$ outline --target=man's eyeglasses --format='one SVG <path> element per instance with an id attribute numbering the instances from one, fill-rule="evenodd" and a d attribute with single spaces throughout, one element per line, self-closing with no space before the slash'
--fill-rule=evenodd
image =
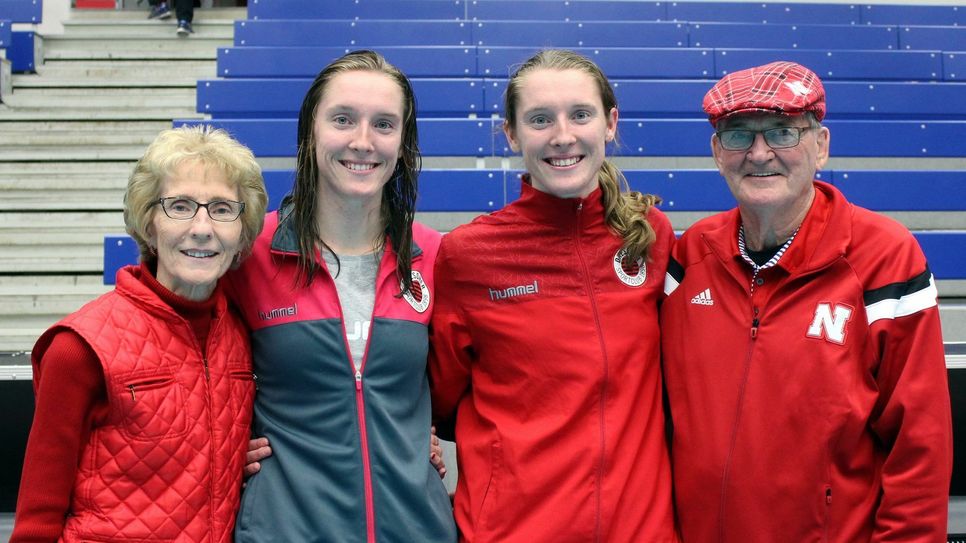
<path id="1" fill-rule="evenodd" d="M 203 204 L 184 197 L 168 197 L 157 200 L 164 212 L 169 218 L 177 220 L 189 220 L 194 218 L 200 208 L 204 207 L 212 220 L 222 222 L 232 222 L 238 219 L 246 205 L 242 202 L 227 200 L 212 201 Z"/>
<path id="2" fill-rule="evenodd" d="M 767 145 L 773 149 L 781 149 L 794 147 L 799 144 L 802 133 L 815 127 L 777 127 L 761 131 L 742 129 L 730 129 L 716 132 L 719 141 L 724 150 L 737 151 L 743 151 L 749 149 L 754 143 L 757 134 L 762 134 Z"/>

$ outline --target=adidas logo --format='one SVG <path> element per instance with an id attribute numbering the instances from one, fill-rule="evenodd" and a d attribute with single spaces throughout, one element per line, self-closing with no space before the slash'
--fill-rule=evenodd
<path id="1" fill-rule="evenodd" d="M 691 303 L 693 304 L 709 306 L 713 306 L 714 302 L 712 298 L 710 288 L 708 288 L 701 292 L 691 299 Z"/>

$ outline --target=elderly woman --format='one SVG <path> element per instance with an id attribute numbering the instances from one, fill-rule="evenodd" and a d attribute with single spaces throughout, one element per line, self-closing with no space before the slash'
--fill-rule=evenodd
<path id="1" fill-rule="evenodd" d="M 250 249 L 262 226 L 267 200 L 260 169 L 251 152 L 219 129 L 185 128 L 162 131 L 137 164 L 126 188 L 124 216 L 127 230 L 140 246 L 141 264 L 119 270 L 116 288 L 54 325 L 40 337 L 32 352 L 36 409 L 26 454 L 12 541 L 230 541 L 239 499 L 254 389 L 248 334 L 241 320 L 229 308 L 218 279 Z"/>

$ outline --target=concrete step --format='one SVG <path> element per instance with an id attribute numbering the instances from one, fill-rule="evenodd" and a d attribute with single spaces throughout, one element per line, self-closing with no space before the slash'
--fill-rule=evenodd
<path id="1" fill-rule="evenodd" d="M 87 289 L 78 289 L 74 292 L 66 293 L 30 292 L 4 294 L 0 292 L 0 304 L 3 308 L 0 312 L 0 316 L 14 316 L 21 315 L 42 316 L 49 315 L 60 316 L 69 314 L 100 295 L 112 289 L 113 285 L 105 285 L 101 284 Z"/>
<path id="2" fill-rule="evenodd" d="M 55 212 L 35 213 L 19 211 L 0 213 L 0 273 L 101 273 L 103 269 L 103 239 L 106 234 L 124 233 L 123 218 L 119 211 L 103 212 Z"/>
<path id="3" fill-rule="evenodd" d="M 130 169 L 122 171 L 96 174 L 96 173 L 46 175 L 40 174 L 21 174 L 8 177 L 0 174 L 0 211 L 48 211 L 71 210 L 85 211 L 96 210 L 115 210 L 119 211 L 123 209 L 123 196 L 126 189 Z"/>
<path id="4" fill-rule="evenodd" d="M 45 37 L 44 42 L 44 57 L 48 60 L 63 60 L 152 59 L 216 59 L 218 47 L 230 47 L 234 41 L 230 38 L 207 37 L 197 33 L 188 38 L 179 38 L 172 27 L 170 38 L 141 38 L 137 37 L 107 40 L 95 38 L 71 38 L 67 35 Z"/>
<path id="5" fill-rule="evenodd" d="M 168 39 L 175 35 L 176 23 L 175 16 L 163 21 L 153 20 L 128 20 L 120 21 L 103 19 L 97 20 L 70 20 L 64 21 L 65 35 L 73 39 L 94 39 L 109 40 L 151 38 L 156 39 Z M 194 34 L 187 39 L 198 37 L 225 39 L 233 39 L 234 21 L 229 19 L 208 19 L 196 18 L 192 24 Z"/>
<path id="6" fill-rule="evenodd" d="M 71 131 L 77 133 L 115 133 L 119 132 L 140 133 L 156 133 L 171 127 L 170 122 L 162 121 L 39 121 L 35 122 L 7 121 L 0 119 L 0 133 L 34 134 L 39 133 Z M 41 169 L 48 169 L 49 165 L 35 167 Z"/>
<path id="7" fill-rule="evenodd" d="M 135 161 L 131 160 L 124 161 L 82 162 L 71 161 L 35 162 L 0 162 L 0 179 L 7 181 L 19 179 L 42 179 L 55 178 L 80 179 L 90 177 L 99 177 L 128 176 L 133 169 Z"/>
<path id="8" fill-rule="evenodd" d="M 68 148 L 58 145 L 40 145 L 14 148 L 0 147 L 0 161 L 28 161 L 101 160 L 115 161 L 120 160 L 138 160 L 143 154 L 145 145 L 137 144 L 131 144 L 102 146 L 82 144 Z"/>
<path id="9" fill-rule="evenodd" d="M 196 112 L 194 107 L 157 107 L 99 108 L 86 109 L 79 106 L 74 108 L 54 109 L 39 107 L 9 108 L 0 108 L 0 121 L 31 121 L 54 120 L 72 121 L 99 120 L 105 121 L 110 120 L 124 121 L 129 120 L 163 120 L 169 123 L 175 119 L 204 119 L 204 115 Z M 30 160 L 21 158 L 8 160 Z"/>
<path id="10" fill-rule="evenodd" d="M 164 87 L 195 88 L 198 79 L 215 77 L 216 63 L 212 60 L 190 59 L 148 59 L 120 60 L 114 59 L 88 60 L 65 60 L 51 61 L 39 67 L 36 74 L 18 74 L 12 77 L 13 93 L 25 88 L 119 88 Z"/>
<path id="11" fill-rule="evenodd" d="M 146 132 L 132 131 L 110 133 L 106 132 L 59 130 L 61 131 L 48 131 L 37 133 L 0 133 L 0 146 L 5 146 L 7 151 L 16 148 L 33 148 L 47 146 L 54 146 L 69 147 L 77 144 L 79 137 L 83 139 L 84 146 L 118 146 L 139 145 L 145 147 L 153 141 L 158 133 L 153 131 Z"/>
<path id="12" fill-rule="evenodd" d="M 106 108 L 138 108 L 148 104 L 155 108 L 162 107 L 172 107 L 180 110 L 196 108 L 196 92 L 193 88 L 168 88 L 164 89 L 146 88 L 20 88 L 13 94 L 4 97 L 5 103 L 12 109 L 45 107 L 51 109 L 77 108 L 79 104 L 91 109 Z"/>

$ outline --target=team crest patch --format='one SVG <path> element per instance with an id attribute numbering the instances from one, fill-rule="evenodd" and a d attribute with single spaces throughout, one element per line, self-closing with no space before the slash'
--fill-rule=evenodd
<path id="1" fill-rule="evenodd" d="M 639 258 L 634 262 L 629 262 L 627 258 L 627 250 L 622 248 L 615 255 L 613 260 L 614 264 L 614 269 L 620 281 L 629 286 L 638 287 L 645 283 L 647 273 L 645 264 L 643 258 Z"/>
<path id="2" fill-rule="evenodd" d="M 419 313 L 424 313 L 429 307 L 431 298 L 429 289 L 422 277 L 419 271 L 412 270 L 412 279 L 410 285 L 410 291 L 403 294 L 403 298 Z"/>

